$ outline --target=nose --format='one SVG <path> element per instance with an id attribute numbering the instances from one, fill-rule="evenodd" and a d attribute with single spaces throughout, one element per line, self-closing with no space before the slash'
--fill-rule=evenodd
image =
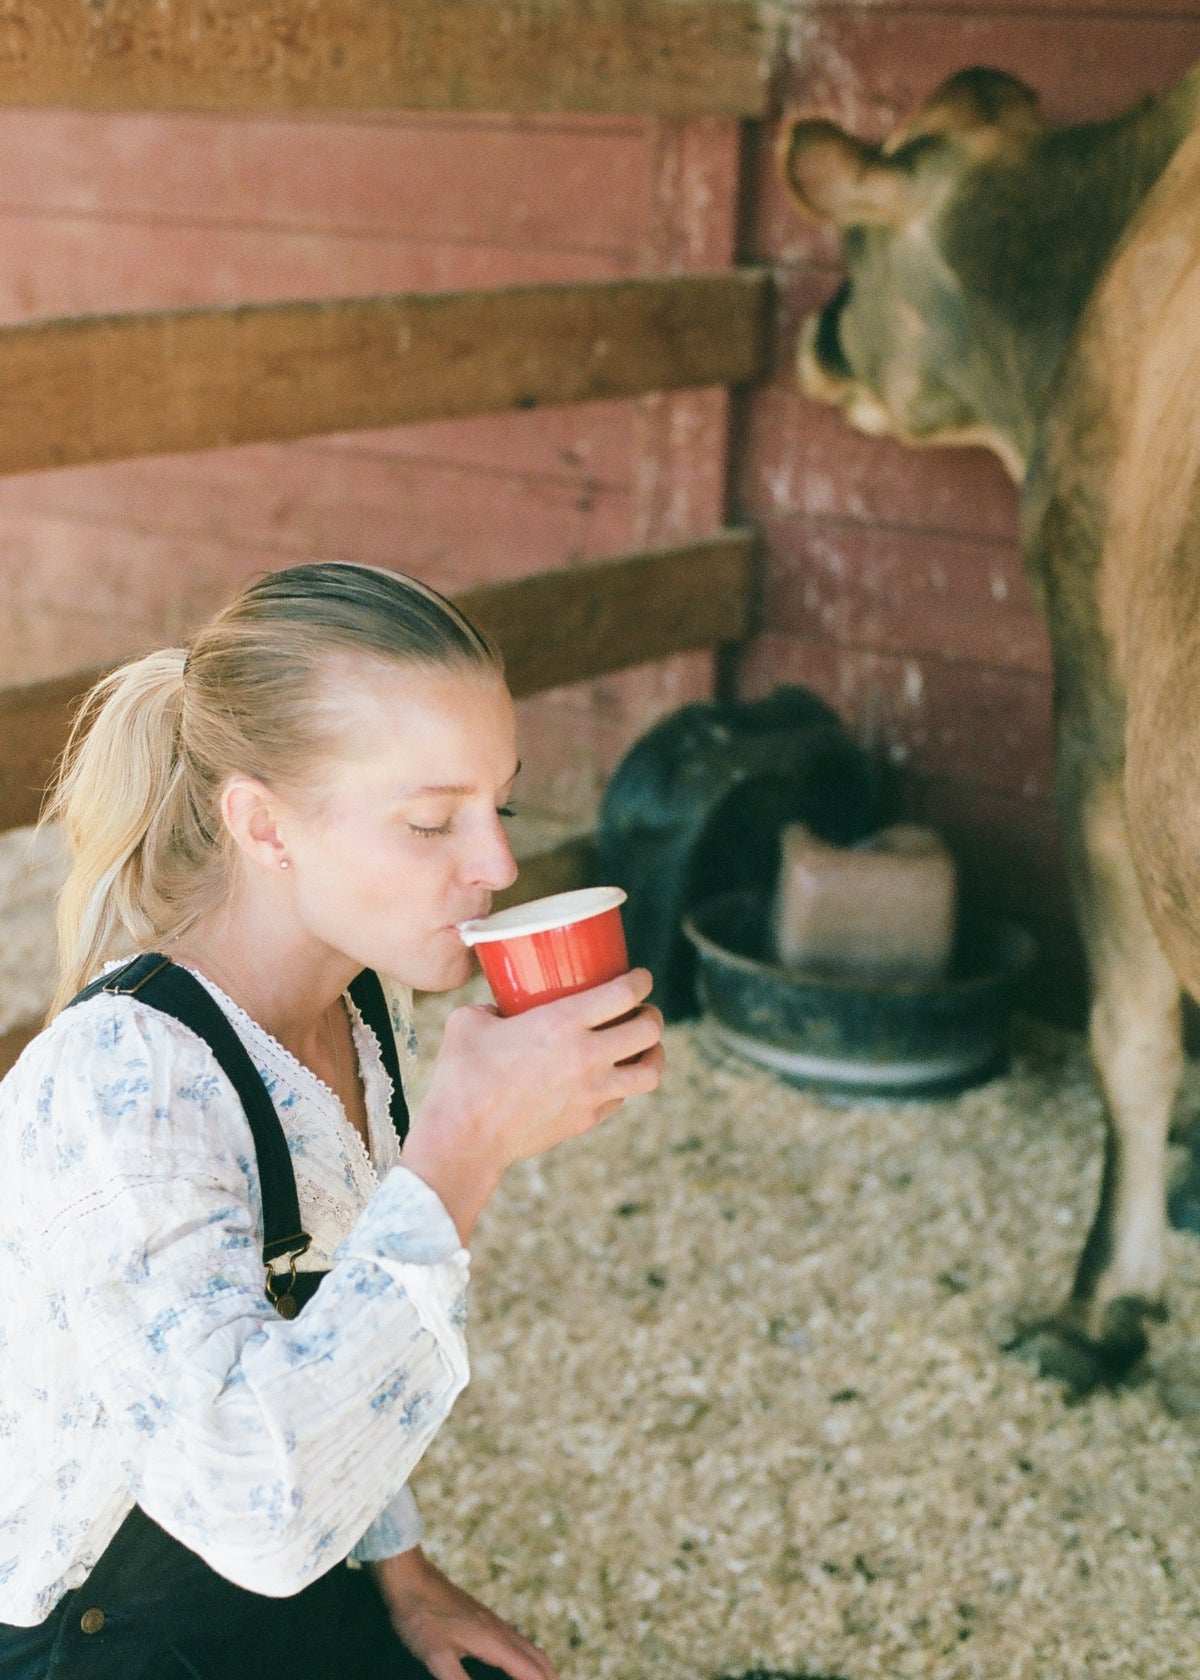
<path id="1" fill-rule="evenodd" d="M 519 870 L 501 819 L 497 814 L 490 825 L 486 836 L 473 851 L 468 861 L 466 872 L 472 885 L 484 888 L 493 893 L 501 891 L 516 882 Z"/>

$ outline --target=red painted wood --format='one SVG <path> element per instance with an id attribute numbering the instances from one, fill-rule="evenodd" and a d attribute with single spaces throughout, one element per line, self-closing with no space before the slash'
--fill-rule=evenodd
<path id="1" fill-rule="evenodd" d="M 907 818 L 932 826 L 947 839 L 958 865 L 962 906 L 970 914 L 1014 920 L 1033 933 L 1038 947 L 1034 968 L 1022 986 L 1017 1001 L 1028 1010 L 1078 1028 L 1085 1022 L 1086 969 L 1079 934 L 1071 916 L 1060 832 L 1055 811 L 1048 802 L 1020 801 L 948 780 L 909 777 L 902 791 L 902 811 Z"/>
<path id="2" fill-rule="evenodd" d="M 655 187 L 651 121 L 489 118 L 453 120 L 415 115 L 354 119 L 7 110 L 0 112 L 0 205 L 4 210 L 169 225 L 224 226 L 492 247 L 611 253 L 639 248 L 651 217 Z"/>
<path id="3" fill-rule="evenodd" d="M 1144 94 L 1170 87 L 1200 56 L 1200 17 L 1194 11 L 1155 16 L 1147 6 L 1140 15 L 1101 14 L 1091 6 L 1027 11 L 965 3 L 953 8 L 948 3 L 936 6 L 871 5 L 804 9 L 794 21 L 789 62 L 779 89 L 784 102 L 813 108 L 871 138 L 882 139 L 900 118 L 914 110 L 943 77 L 967 65 L 986 65 L 1013 73 L 1041 91 L 1045 113 L 1057 122 L 1105 118 Z"/>
<path id="4" fill-rule="evenodd" d="M 200 587 L 204 613 L 241 577 L 310 559 L 348 559 L 415 572 L 445 590 L 537 571 L 634 549 L 634 508 L 623 492 L 599 492 L 583 503 L 570 486 L 512 476 L 486 480 L 453 467 L 306 457 L 296 452 L 261 449 L 224 452 L 212 474 L 174 471 L 163 461 L 145 470 L 76 474 L 59 490 L 52 474 L 0 484 L 0 594 L 7 612 L 31 590 L 65 619 L 108 616 L 122 628 L 114 654 L 133 644 L 124 635 L 125 622 L 141 624 L 147 643 L 198 622 L 186 604 Z M 45 670 L 5 672 L 4 681 L 47 674 Z M 20 661 L 30 652 L 19 646 L 9 651 Z"/>
<path id="5" fill-rule="evenodd" d="M 814 0 L 809 9 L 814 14 L 870 10 L 873 14 L 915 12 L 958 15 L 968 11 L 982 15 L 996 13 L 1002 18 L 1020 18 L 1028 14 L 1048 14 L 1076 19 L 1081 16 L 1144 19 L 1148 17 L 1185 21 L 1194 19 L 1194 8 L 1185 0 Z"/>
<path id="6" fill-rule="evenodd" d="M 310 440 L 303 447 L 313 451 L 392 456 L 414 461 L 435 461 L 494 472 L 508 472 L 561 480 L 578 487 L 581 495 L 595 489 L 631 489 L 635 468 L 633 448 L 640 417 L 639 403 L 621 400 L 477 417 Z"/>
<path id="7" fill-rule="evenodd" d="M 944 834 L 955 852 L 962 877 L 965 904 L 985 907 L 992 913 L 1021 918 L 1031 905 L 1046 908 L 1064 903 L 1067 893 L 1065 860 L 1057 814 L 1050 799 L 1022 800 L 945 778 L 914 776 L 907 779 L 902 796 L 902 811 L 907 819 L 930 824 Z"/>
<path id="8" fill-rule="evenodd" d="M 98 223 L 84 218 L 0 217 L 0 321 L 13 322 L 35 317 L 94 314 L 242 302 L 267 302 L 326 296 L 353 296 L 621 277 L 642 271 L 635 255 L 622 262 L 601 254 L 401 242 L 326 234 L 160 225 L 134 222 Z"/>
<path id="9" fill-rule="evenodd" d="M 517 808 L 581 812 L 594 812 L 610 775 L 635 739 L 666 713 L 692 701 L 709 698 L 713 690 L 713 655 L 703 652 L 678 656 L 649 668 L 615 674 L 597 683 L 549 693 L 518 702 L 518 730 L 522 748 L 522 769 L 515 796 Z"/>
<path id="10" fill-rule="evenodd" d="M 756 393 L 748 417 L 741 464 L 741 492 L 760 520 L 799 513 L 935 531 L 1013 545 L 1019 536 L 1017 490 L 994 455 L 982 449 L 915 449 L 892 440 L 868 437 L 853 430 L 833 407 L 804 400 L 793 385 L 789 368 L 787 385 L 782 378 Z"/>
<path id="11" fill-rule="evenodd" d="M 0 319 L 323 295 L 347 295 L 719 268 L 731 261 L 737 222 L 739 124 L 726 120 L 371 116 L 263 118 L 0 112 Z M 42 677 L 182 636 L 250 573 L 310 557 L 335 556 L 406 567 L 449 589 L 702 533 L 724 521 L 727 394 L 689 392 L 658 399 L 537 413 L 30 477 L 0 484 L 0 608 L 10 632 L 0 647 L 0 681 Z M 570 813 L 591 810 L 606 771 L 662 712 L 712 690 L 712 658 L 694 657 L 540 699 L 525 722 L 526 788 Z"/>
<path id="12" fill-rule="evenodd" d="M 1018 549 L 1011 543 L 983 542 L 855 521 L 776 516 L 761 524 L 773 564 L 766 591 L 765 617 L 774 632 L 807 641 L 827 641 L 844 648 L 985 666 L 1047 678 L 1051 671 L 1048 638 L 1030 597 Z"/>
<path id="13" fill-rule="evenodd" d="M 757 638 L 744 657 L 741 674 L 742 692 L 760 696 L 782 682 L 808 686 L 831 703 L 863 744 L 880 752 L 898 772 L 944 778 L 965 787 L 985 789 L 1029 801 L 1046 800 L 1052 787 L 1051 685 L 1048 678 L 993 666 L 944 661 L 920 655 L 904 656 L 788 636 L 771 629 Z"/>

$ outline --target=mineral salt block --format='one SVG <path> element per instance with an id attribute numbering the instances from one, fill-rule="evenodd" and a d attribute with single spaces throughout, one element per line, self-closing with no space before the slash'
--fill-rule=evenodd
<path id="1" fill-rule="evenodd" d="M 781 872 L 775 905 L 775 948 L 780 963 L 787 968 L 849 978 L 917 982 L 938 981 L 948 970 L 954 941 L 958 882 L 954 859 L 938 833 L 915 825 L 895 825 L 848 849 L 823 842 L 802 824 L 790 824 L 781 831 Z"/>

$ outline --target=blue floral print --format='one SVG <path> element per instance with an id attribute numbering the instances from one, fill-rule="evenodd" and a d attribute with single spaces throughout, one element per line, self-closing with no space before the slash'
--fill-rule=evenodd
<path id="1" fill-rule="evenodd" d="M 6 1305 L 0 1344 L 0 1484 L 5 1490 L 0 1549 L 0 1621 L 27 1626 L 44 1619 L 64 1592 L 80 1584 L 134 1503 L 239 1586 L 273 1594 L 296 1592 L 346 1554 L 380 1559 L 415 1545 L 421 1526 L 406 1480 L 468 1379 L 464 1332 L 468 1259 L 440 1200 L 402 1165 L 388 1110 L 390 1084 L 372 1034 L 349 1004 L 369 1120 L 369 1152 L 327 1087 L 200 974 L 229 1017 L 270 1089 L 292 1151 L 302 1218 L 314 1242 L 301 1264 L 330 1272 L 318 1293 L 294 1321 L 280 1319 L 264 1296 L 260 1192 L 252 1140 L 239 1101 L 207 1047 L 179 1023 L 132 998 L 98 996 L 62 1014 L 32 1043 L 0 1086 L 1 1296 Z M 413 1064 L 406 992 L 386 984 L 403 1068 Z"/>

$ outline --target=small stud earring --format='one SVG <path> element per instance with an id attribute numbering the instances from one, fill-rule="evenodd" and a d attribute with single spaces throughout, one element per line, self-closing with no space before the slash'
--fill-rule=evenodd
<path id="1" fill-rule="evenodd" d="M 279 865 L 280 869 L 286 869 L 290 868 L 290 860 L 286 858 L 281 858 Z"/>

